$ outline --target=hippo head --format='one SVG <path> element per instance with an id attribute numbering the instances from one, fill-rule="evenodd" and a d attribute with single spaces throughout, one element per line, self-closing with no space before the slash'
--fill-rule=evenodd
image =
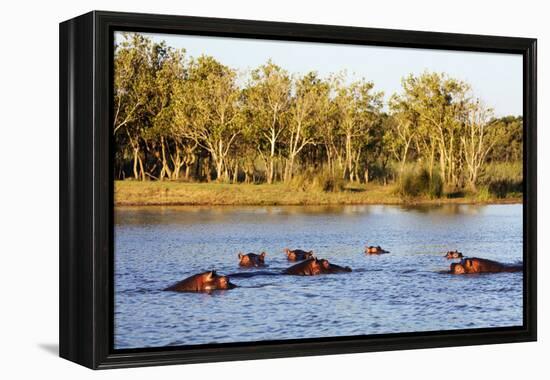
<path id="1" fill-rule="evenodd" d="M 326 270 L 326 271 L 330 270 L 330 262 L 328 260 L 324 259 L 323 259 L 318 260 L 318 261 L 322 270 Z"/>
<path id="2" fill-rule="evenodd" d="M 379 246 L 367 246 L 366 249 L 366 253 L 378 253 L 382 251 L 382 248 Z"/>
<path id="3" fill-rule="evenodd" d="M 309 265 L 312 275 L 316 275 L 321 273 L 323 268 L 320 261 L 316 258 L 312 258 L 309 264 Z"/>
<path id="4" fill-rule="evenodd" d="M 444 257 L 448 259 L 456 259 L 461 258 L 463 257 L 462 253 L 457 251 L 458 250 L 453 250 L 455 251 L 448 251 Z"/>
<path id="5" fill-rule="evenodd" d="M 253 266 L 264 265 L 266 253 L 264 252 L 258 255 L 252 253 L 246 254 L 241 253 L 243 252 L 239 252 L 238 257 L 240 262 L 238 263 L 242 266 Z"/>
<path id="6" fill-rule="evenodd" d="M 232 283 L 231 283 L 228 276 L 224 276 L 223 275 L 219 276 L 215 276 L 214 281 L 214 288 L 223 290 L 224 289 L 232 289 L 236 287 L 237 286 Z"/>
<path id="7" fill-rule="evenodd" d="M 297 260 L 297 256 L 295 252 L 290 250 L 287 248 L 286 247 L 284 251 L 287 256 L 288 259 L 292 261 L 296 261 Z"/>
<path id="8" fill-rule="evenodd" d="M 450 273 L 453 274 L 462 274 L 466 273 L 466 271 L 464 265 L 461 264 L 463 263 L 452 263 L 450 267 Z"/>
<path id="9" fill-rule="evenodd" d="M 250 258 L 249 256 L 244 254 L 241 252 L 239 252 L 238 255 L 239 261 L 240 259 L 240 264 L 245 266 L 250 264 Z"/>

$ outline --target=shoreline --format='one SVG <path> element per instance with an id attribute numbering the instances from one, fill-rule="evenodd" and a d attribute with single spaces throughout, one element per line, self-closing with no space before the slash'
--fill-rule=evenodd
<path id="1" fill-rule="evenodd" d="M 424 197 L 414 198 L 402 198 L 395 194 L 392 186 L 387 186 L 371 184 L 358 186 L 341 192 L 329 192 L 296 190 L 284 184 L 230 184 L 208 183 L 157 182 L 115 181 L 114 203 L 115 207 L 174 206 L 349 206 L 372 205 L 391 205 L 414 206 L 431 205 L 436 206 L 449 204 L 464 205 L 517 204 L 523 203 L 523 197 L 515 197 L 499 198 L 493 197 L 481 199 L 472 194 L 461 197 L 445 197 L 433 199 Z"/>

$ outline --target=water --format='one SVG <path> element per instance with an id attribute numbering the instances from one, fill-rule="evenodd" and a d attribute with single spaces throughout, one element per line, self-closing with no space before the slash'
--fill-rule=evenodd
<path id="1" fill-rule="evenodd" d="M 492 259 L 507 263 L 521 262 L 522 256 L 522 205 L 447 205 L 410 208 L 396 206 L 353 206 L 331 207 L 308 206 L 270 207 L 178 207 L 116 208 L 115 225 L 115 349 L 340 336 L 476 328 L 522 326 L 522 273 L 513 273 L 455 276 L 443 273 L 452 263 L 442 257 L 446 250 L 458 249 L 468 256 Z M 161 289 L 193 274 L 213 269 L 222 274 L 256 271 L 238 267 L 237 252 L 268 252 L 266 270 L 275 274 L 290 265 L 282 251 L 285 247 L 313 250 L 319 258 L 328 258 L 332 263 L 353 267 L 352 273 L 305 277 L 278 275 L 265 275 L 233 279 L 239 288 L 210 294 L 165 292 Z M 362 252 L 365 244 L 380 245 L 392 253 L 379 256 L 367 256 Z"/>

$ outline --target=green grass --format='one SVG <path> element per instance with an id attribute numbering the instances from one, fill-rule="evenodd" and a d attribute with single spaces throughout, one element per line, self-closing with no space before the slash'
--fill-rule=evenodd
<path id="1" fill-rule="evenodd" d="M 521 197 L 522 194 L 523 178 L 522 162 L 513 162 L 511 163 L 492 163 L 486 166 L 485 170 L 480 177 L 481 187 L 484 191 L 488 191 L 493 196 L 498 198 Z"/>
<path id="2" fill-rule="evenodd" d="M 233 184 L 211 183 L 191 183 L 162 181 L 142 181 L 115 181 L 115 204 L 120 206 L 157 205 L 338 205 L 381 204 L 411 204 L 421 203 L 429 204 L 452 203 L 516 203 L 522 201 L 521 197 L 498 198 L 489 194 L 479 197 L 475 194 L 467 194 L 462 197 L 449 198 L 444 196 L 438 200 L 428 196 L 410 197 L 401 197 L 394 186 L 386 186 L 371 184 L 366 185 L 362 184 L 347 185 L 340 191 L 327 191 L 320 187 L 297 187 L 292 184 L 287 185 L 282 183 L 270 184 Z"/>

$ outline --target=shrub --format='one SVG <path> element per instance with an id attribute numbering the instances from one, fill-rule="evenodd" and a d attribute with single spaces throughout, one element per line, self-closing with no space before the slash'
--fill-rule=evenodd
<path id="1" fill-rule="evenodd" d="M 340 173 L 337 172 L 333 175 L 326 169 L 317 170 L 309 169 L 295 175 L 289 182 L 289 186 L 293 189 L 299 191 L 311 191 L 334 192 L 339 192 L 344 190 L 345 186 L 345 182 Z"/>
<path id="2" fill-rule="evenodd" d="M 478 188 L 476 196 L 479 201 L 487 201 L 491 199 L 491 193 L 488 186 L 483 186 L 479 188 Z"/>
<path id="3" fill-rule="evenodd" d="M 489 192 L 498 198 L 504 198 L 509 195 L 516 196 L 522 193 L 522 183 L 508 180 L 495 180 L 490 183 L 488 187 Z"/>
<path id="4" fill-rule="evenodd" d="M 340 173 L 335 173 L 334 175 L 327 170 L 323 170 L 313 177 L 312 186 L 313 189 L 320 190 L 324 192 L 338 192 L 343 191 L 345 186 L 345 182 Z"/>
<path id="5" fill-rule="evenodd" d="M 491 163 L 487 165 L 480 179 L 481 188 L 486 187 L 489 194 L 498 198 L 505 198 L 508 196 L 520 196 L 523 190 L 523 167 L 521 162 L 516 162 L 508 163 Z"/>
<path id="6" fill-rule="evenodd" d="M 440 198 L 443 194 L 443 190 L 444 186 L 443 181 L 439 173 L 438 172 L 434 172 L 432 177 L 429 181 L 429 185 L 428 194 L 431 198 Z M 426 172 L 427 173 L 429 178 L 429 174 L 426 170 Z"/>
<path id="7" fill-rule="evenodd" d="M 440 198 L 443 193 L 443 182 L 439 173 L 434 173 L 431 178 L 427 169 L 423 168 L 419 169 L 406 169 L 399 180 L 398 193 L 404 197 L 410 197 L 427 196 L 431 198 Z"/>

